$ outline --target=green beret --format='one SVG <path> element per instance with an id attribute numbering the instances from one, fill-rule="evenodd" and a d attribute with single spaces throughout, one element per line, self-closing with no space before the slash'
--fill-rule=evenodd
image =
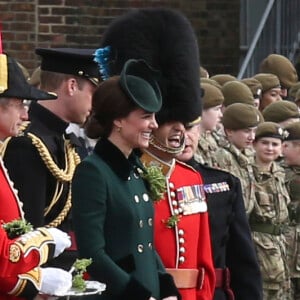
<path id="1" fill-rule="evenodd" d="M 273 122 L 263 122 L 259 124 L 256 130 L 255 136 L 255 140 L 258 140 L 259 138 L 268 137 L 277 138 L 281 140 L 283 140 L 284 139 L 286 134 L 282 127 L 278 124 Z"/>
<path id="2" fill-rule="evenodd" d="M 221 89 L 222 86 L 216 81 L 210 78 L 201 78 L 201 84 L 203 83 L 207 83 L 213 85 L 218 88 Z"/>
<path id="3" fill-rule="evenodd" d="M 295 123 L 291 123 L 285 127 L 286 132 L 287 130 L 287 135 L 285 139 L 286 140 L 291 140 L 289 141 L 296 140 L 300 140 L 300 122 L 293 122 Z"/>
<path id="4" fill-rule="evenodd" d="M 201 87 L 204 91 L 204 96 L 202 97 L 203 103 L 203 109 L 206 109 L 217 106 L 223 103 L 224 101 L 224 97 L 220 89 L 208 83 L 201 83 Z"/>
<path id="5" fill-rule="evenodd" d="M 254 98 L 251 91 L 249 87 L 243 83 L 239 81 L 230 81 L 232 82 L 228 82 L 223 85 L 221 90 L 224 96 L 224 106 L 226 107 L 234 103 L 243 103 L 248 104 L 254 106 Z"/>
<path id="6" fill-rule="evenodd" d="M 289 59 L 282 55 L 275 54 L 271 54 L 262 61 L 260 65 L 260 72 L 265 73 L 270 73 L 275 74 L 279 78 L 280 82 L 281 85 L 286 88 L 290 88 L 292 85 L 298 81 L 298 78 L 297 73 L 295 68 Z"/>
<path id="7" fill-rule="evenodd" d="M 251 78 L 245 78 L 241 80 L 241 82 L 247 85 L 250 89 L 252 93 L 254 98 L 260 98 L 262 93 L 262 84 L 258 80 L 253 77 L 249 77 Z"/>
<path id="8" fill-rule="evenodd" d="M 293 102 L 285 100 L 279 100 L 281 101 L 274 102 L 268 105 L 262 112 L 265 121 L 269 121 L 279 123 L 291 118 L 299 118 L 300 116 L 299 111 L 297 105 Z"/>
<path id="9" fill-rule="evenodd" d="M 120 84 L 123 90 L 132 101 L 139 107 L 149 112 L 157 112 L 161 109 L 162 103 L 162 98 L 159 86 L 156 80 L 159 75 L 158 71 L 153 69 L 143 60 L 128 59 L 125 63 L 123 69 L 120 75 Z"/>
<path id="10" fill-rule="evenodd" d="M 234 76 L 229 74 L 218 74 L 216 75 L 210 77 L 210 78 L 216 81 L 222 86 L 226 83 L 230 81 L 234 81 L 238 79 Z"/>
<path id="11" fill-rule="evenodd" d="M 255 80 L 256 79 L 261 83 L 262 87 L 262 92 L 265 92 L 271 89 L 276 88 L 280 88 L 280 82 L 277 76 L 273 74 L 269 73 L 259 73 L 254 76 Z"/>
<path id="12" fill-rule="evenodd" d="M 289 96 L 291 100 L 294 100 L 298 91 L 299 89 L 300 91 L 300 81 L 298 81 L 298 82 L 294 84 L 289 88 L 288 93 Z"/>
<path id="13" fill-rule="evenodd" d="M 251 105 L 243 103 L 236 103 L 229 105 L 225 110 L 223 114 L 222 121 L 222 123 L 225 129 L 230 129 L 235 130 L 244 129 L 252 127 L 256 127 L 259 123 L 263 121 L 262 115 L 261 114 L 258 110 L 258 109 Z"/>

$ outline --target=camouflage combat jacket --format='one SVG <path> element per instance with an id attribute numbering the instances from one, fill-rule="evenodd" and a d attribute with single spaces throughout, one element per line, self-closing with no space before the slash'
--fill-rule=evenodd
<path id="1" fill-rule="evenodd" d="M 216 167 L 220 168 L 231 173 L 240 179 L 241 182 L 245 208 L 248 216 L 253 207 L 255 199 L 254 188 L 254 178 L 252 166 L 251 162 L 252 160 L 236 147 L 233 144 L 227 143 L 223 148 L 219 148 L 215 153 L 214 158 Z"/>
<path id="2" fill-rule="evenodd" d="M 288 207 L 289 211 L 290 221 L 288 228 L 285 234 L 288 243 L 287 247 L 288 259 L 290 269 L 291 277 L 294 278 L 300 278 L 300 166 L 293 167 L 285 167 L 285 171 L 286 175 L 285 178 L 285 182 L 291 201 Z"/>
<path id="3" fill-rule="evenodd" d="M 286 291 L 289 287 L 289 273 L 286 255 L 286 242 L 284 232 L 289 221 L 288 210 L 288 204 L 290 200 L 284 181 L 284 170 L 273 161 L 270 171 L 263 171 L 253 164 L 253 168 L 255 179 L 255 201 L 253 209 L 250 214 L 249 219 L 253 240 L 255 245 L 259 263 L 261 269 L 263 281 L 263 287 L 267 289 L 276 290 L 282 289 Z"/>
<path id="4" fill-rule="evenodd" d="M 201 164 L 205 164 L 211 167 L 213 167 L 214 158 L 213 160 L 213 158 L 215 153 L 219 147 L 216 140 L 215 139 L 212 135 L 211 133 L 202 133 L 200 137 L 198 144 L 198 147 L 194 156 L 195 160 Z"/>

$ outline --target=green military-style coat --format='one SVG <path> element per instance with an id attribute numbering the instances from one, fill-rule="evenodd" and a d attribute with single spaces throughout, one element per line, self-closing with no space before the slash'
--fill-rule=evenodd
<path id="1" fill-rule="evenodd" d="M 97 144 L 93 153 L 79 164 L 75 172 L 72 186 L 74 226 L 80 257 L 92 258 L 93 262 L 88 270 L 93 280 L 104 282 L 107 286 L 106 290 L 99 299 L 120 299 L 124 300 L 147 299 L 151 296 L 158 299 L 173 295 L 179 295 L 171 276 L 167 274 L 153 246 L 153 205 L 146 188 L 145 183 L 141 176 L 143 169 L 142 165 L 133 152 L 127 160 L 119 149 L 106 139 L 101 139 Z"/>

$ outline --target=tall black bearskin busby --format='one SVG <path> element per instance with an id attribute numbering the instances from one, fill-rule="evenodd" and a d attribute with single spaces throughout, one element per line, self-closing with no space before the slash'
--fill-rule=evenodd
<path id="1" fill-rule="evenodd" d="M 110 61 L 109 70 L 110 76 L 120 74 L 123 66 L 128 59 L 143 59 L 155 69 L 159 70 L 161 75 L 158 81 L 161 90 L 163 102 L 162 110 L 156 115 L 159 124 L 169 121 L 180 121 L 184 123 L 189 123 L 198 118 L 201 114 L 201 91 L 199 81 L 199 53 L 197 41 L 192 26 L 185 16 L 174 10 L 163 8 L 146 8 L 142 9 L 135 9 L 116 19 L 110 24 L 103 36 L 100 47 L 104 48 L 110 46 Z"/>

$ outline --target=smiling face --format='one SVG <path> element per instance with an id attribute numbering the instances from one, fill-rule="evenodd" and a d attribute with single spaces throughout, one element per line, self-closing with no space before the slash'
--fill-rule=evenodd
<path id="1" fill-rule="evenodd" d="M 274 161 L 278 158 L 282 151 L 282 142 L 279 138 L 267 137 L 262 137 L 253 143 L 253 146 L 255 150 L 256 162 L 264 164 L 268 164 Z"/>
<path id="2" fill-rule="evenodd" d="M 123 118 L 118 119 L 114 121 L 115 128 L 112 133 L 117 140 L 117 143 L 122 152 L 129 155 L 133 148 L 146 148 L 149 146 L 149 142 L 151 134 L 154 129 L 158 128 L 155 118 L 155 114 L 147 112 L 142 109 L 138 108 L 129 113 L 129 115 Z"/>
<path id="3" fill-rule="evenodd" d="M 168 122 L 163 124 L 159 126 L 159 128 L 153 131 L 153 136 L 155 140 L 155 143 L 161 146 L 161 148 L 171 149 L 175 151 L 164 151 L 157 148 L 150 144 L 150 151 L 164 161 L 168 161 L 175 157 L 178 153 L 175 153 L 177 148 L 179 153 L 182 148 L 184 143 L 185 128 L 183 123 L 177 121 Z"/>
<path id="4" fill-rule="evenodd" d="M 27 107 L 24 105 L 23 100 L 18 99 L 14 98 L 2 98 L 0 101 L 0 140 L 4 139 L 11 136 L 15 136 L 19 133 L 19 129 L 23 121 L 28 119 Z"/>

